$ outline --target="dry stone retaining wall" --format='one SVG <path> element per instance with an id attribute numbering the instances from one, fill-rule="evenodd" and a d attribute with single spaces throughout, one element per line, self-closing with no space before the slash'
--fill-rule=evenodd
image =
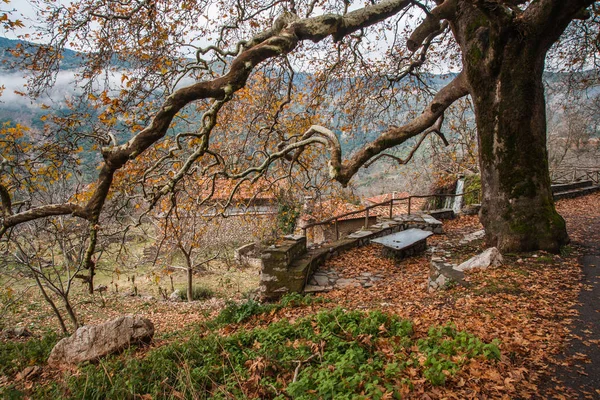
<path id="1" fill-rule="evenodd" d="M 242 265 L 250 267 L 258 268 L 262 268 L 262 261 L 260 252 L 261 252 L 259 244 L 255 243 L 250 243 L 239 248 L 234 250 L 234 259 Z"/>
<path id="2" fill-rule="evenodd" d="M 260 297 L 265 300 L 276 300 L 288 292 L 317 291 L 329 290 L 333 288 L 351 284 L 338 277 L 321 274 L 320 278 L 313 276 L 318 267 L 324 264 L 326 260 L 352 248 L 364 246 L 370 243 L 371 239 L 392 234 L 409 228 L 419 228 L 437 233 L 443 233 L 442 223 L 427 215 L 411 215 L 384 220 L 368 228 L 353 233 L 346 238 L 329 244 L 307 248 L 306 237 L 289 235 L 276 243 L 265 247 L 261 254 L 261 269 L 259 289 Z M 366 288 L 381 277 L 375 276 L 371 277 L 366 276 L 357 283 Z"/>

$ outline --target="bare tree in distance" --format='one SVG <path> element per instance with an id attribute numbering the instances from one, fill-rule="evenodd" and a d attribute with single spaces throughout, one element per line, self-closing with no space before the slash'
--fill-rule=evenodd
<path id="1" fill-rule="evenodd" d="M 32 223 L 20 225 L 3 244 L 0 260 L 0 267 L 3 275 L 13 277 L 17 285 L 23 285 L 23 279 L 28 278 L 34 281 L 43 297 L 50 307 L 57 318 L 61 329 L 64 334 L 70 332 L 65 321 L 68 317 L 74 330 L 81 326 L 71 299 L 71 294 L 84 269 L 81 263 L 86 247 L 87 231 L 80 226 L 80 221 L 70 219 L 60 216 L 55 218 L 36 221 Z"/>
<path id="2" fill-rule="evenodd" d="M 193 301 L 193 274 L 203 272 L 208 264 L 219 257 L 221 250 L 209 234 L 214 233 L 214 217 L 203 215 L 202 210 L 190 207 L 193 202 L 183 201 L 181 205 L 175 204 L 164 213 L 152 219 L 155 225 L 155 231 L 159 233 L 160 238 L 157 245 L 158 251 L 157 260 L 165 264 L 166 268 L 180 269 L 186 272 L 186 293 L 188 302 Z M 180 193 L 173 198 L 184 197 L 186 193 Z M 213 229 L 211 233 L 209 227 Z"/>

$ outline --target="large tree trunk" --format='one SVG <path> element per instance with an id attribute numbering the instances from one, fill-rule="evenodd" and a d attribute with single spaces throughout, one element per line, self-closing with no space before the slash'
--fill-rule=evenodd
<path id="1" fill-rule="evenodd" d="M 482 202 L 481 221 L 486 230 L 488 244 L 496 246 L 502 251 L 525 251 L 541 249 L 556 252 L 568 241 L 564 219 L 556 212 L 551 191 L 546 144 L 546 123 L 544 91 L 542 77 L 547 48 L 537 40 L 529 39 L 516 27 L 499 26 L 486 20 L 482 14 L 478 13 L 459 28 L 460 43 L 463 51 L 465 69 L 476 111 L 483 195 Z"/>

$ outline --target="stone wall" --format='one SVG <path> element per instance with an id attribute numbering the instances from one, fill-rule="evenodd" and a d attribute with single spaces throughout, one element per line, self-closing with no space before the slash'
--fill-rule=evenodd
<path id="1" fill-rule="evenodd" d="M 363 217 L 361 218 L 356 218 L 338 221 L 338 225 L 339 239 L 345 238 L 355 232 L 360 230 L 364 228 L 365 222 L 365 218 Z M 329 226 L 328 225 L 326 233 L 328 239 L 332 241 L 336 241 L 335 225 L 333 224 Z M 376 224 L 377 220 L 377 216 L 369 216 L 369 226 Z"/>
<path id="2" fill-rule="evenodd" d="M 347 250 L 369 244 L 371 239 L 400 231 L 405 229 L 405 225 L 396 221 L 388 221 L 383 223 L 375 224 L 367 230 L 363 230 L 353 233 L 349 237 L 333 243 L 307 249 L 306 244 L 306 238 L 301 236 L 288 236 L 278 244 L 266 247 L 263 251 L 261 256 L 262 266 L 259 291 L 262 300 L 275 300 L 289 292 L 302 292 L 307 284 L 309 279 L 319 266 L 323 265 L 327 259 L 334 257 Z"/>
<path id="3" fill-rule="evenodd" d="M 414 215 L 406 217 L 397 217 L 392 220 L 386 219 L 369 227 L 352 233 L 348 237 L 335 242 L 321 245 L 314 245 L 307 248 L 306 237 L 290 235 L 273 245 L 264 247 L 261 256 L 262 267 L 261 271 L 259 292 L 262 300 L 275 300 L 290 292 L 303 292 L 313 273 L 327 260 L 353 248 L 368 245 L 373 239 L 402 231 L 408 228 L 418 227 L 437 233 L 443 233 L 442 223 L 427 215 Z M 426 244 L 424 240 L 418 250 L 424 250 Z"/>
<path id="4" fill-rule="evenodd" d="M 259 290 L 262 298 L 266 300 L 273 300 L 278 298 L 288 292 L 302 292 L 306 278 L 301 271 L 295 271 L 291 266 L 293 261 L 299 258 L 306 253 L 306 238 L 302 236 L 287 236 L 282 240 L 265 248 L 261 253 L 262 268 L 260 276 Z"/>
<path id="5" fill-rule="evenodd" d="M 260 244 L 256 243 L 250 243 L 234 250 L 234 258 L 237 262 L 243 266 L 257 268 L 262 269 L 263 266 L 261 256 L 261 248 Z"/>
<path id="6" fill-rule="evenodd" d="M 413 228 L 420 229 L 432 232 L 436 234 L 443 234 L 443 226 L 442 222 L 438 220 L 427 214 L 411 214 L 409 215 L 401 215 L 394 218 L 394 221 L 400 222 L 404 224 L 408 228 Z"/>
<path id="7" fill-rule="evenodd" d="M 311 242 L 317 244 L 336 241 L 336 232 L 335 223 L 333 222 L 329 224 L 313 226 L 307 230 L 307 235 L 311 238 Z M 342 239 L 359 230 L 364 227 L 365 219 L 364 217 L 360 218 L 355 218 L 338 221 L 338 227 L 339 239 Z M 376 224 L 377 220 L 377 216 L 369 216 L 369 226 Z"/>
<path id="8" fill-rule="evenodd" d="M 453 210 L 451 209 L 438 209 L 434 210 L 430 210 L 426 213 L 437 219 L 441 219 L 446 220 L 453 219 L 455 218 L 455 214 Z"/>

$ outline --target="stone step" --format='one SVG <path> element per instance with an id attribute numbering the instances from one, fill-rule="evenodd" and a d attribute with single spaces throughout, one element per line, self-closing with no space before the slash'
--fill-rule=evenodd
<path id="1" fill-rule="evenodd" d="M 455 215 L 454 210 L 446 208 L 444 209 L 440 209 L 428 210 L 427 213 L 428 214 L 433 217 L 439 220 L 443 220 L 454 219 Z"/>
<path id="2" fill-rule="evenodd" d="M 310 285 L 306 285 L 304 288 L 304 293 L 318 293 L 327 292 L 332 290 L 335 288 L 332 286 L 328 286 Z"/>
<path id="3" fill-rule="evenodd" d="M 559 192 L 553 194 L 554 200 L 558 200 L 568 198 L 574 198 L 594 193 L 600 190 L 600 184 L 595 186 L 591 186 L 567 191 Z"/>
<path id="4" fill-rule="evenodd" d="M 586 181 L 581 181 L 563 184 L 552 184 L 551 189 L 553 194 L 571 191 L 577 189 L 585 188 L 587 187 L 594 186 L 594 182 L 590 180 L 584 180 Z"/>

